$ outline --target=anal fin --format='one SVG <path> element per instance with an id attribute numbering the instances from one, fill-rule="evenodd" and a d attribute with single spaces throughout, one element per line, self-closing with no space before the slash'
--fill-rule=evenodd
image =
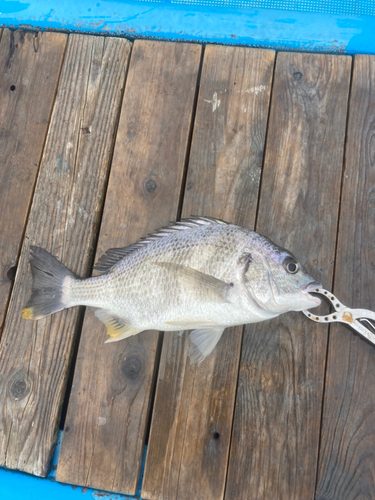
<path id="1" fill-rule="evenodd" d="M 128 325 L 120 318 L 102 309 L 95 310 L 95 316 L 106 325 L 107 333 L 110 338 L 104 342 L 107 343 L 118 341 L 135 335 L 141 332 L 142 330 Z"/>

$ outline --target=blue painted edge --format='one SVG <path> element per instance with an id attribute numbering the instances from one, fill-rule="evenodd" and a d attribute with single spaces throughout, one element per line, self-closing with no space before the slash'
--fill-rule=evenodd
<path id="1" fill-rule="evenodd" d="M 41 478 L 28 474 L 16 471 L 0 468 L 0 500 L 37 500 L 44 499 L 65 500 L 83 499 L 108 500 L 143 500 L 140 498 L 146 452 L 146 448 L 144 454 L 139 484 L 136 496 L 130 496 L 117 493 L 113 493 L 63 484 L 56 481 L 56 472 L 62 437 L 62 432 L 60 432 L 52 463 L 52 467 L 50 473 L 46 479 Z"/>
<path id="2" fill-rule="evenodd" d="M 214 43 L 271 48 L 281 50 L 317 51 L 347 54 L 375 54 L 375 16 L 350 16 L 270 9 L 214 7 L 171 3 L 167 1 L 105 0 L 96 1 L 90 0 L 62 0 L 55 2 L 44 0 L 29 0 L 25 2 L 13 0 L 0 0 L 0 26 L 14 28 L 24 27 L 28 28 L 123 36 L 130 39 L 139 38 L 150 38 L 187 41 L 201 43 Z"/>

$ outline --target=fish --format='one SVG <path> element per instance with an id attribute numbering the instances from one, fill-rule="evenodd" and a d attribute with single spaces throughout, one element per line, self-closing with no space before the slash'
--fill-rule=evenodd
<path id="1" fill-rule="evenodd" d="M 127 247 L 110 249 L 100 258 L 94 267 L 100 275 L 84 279 L 79 278 L 47 251 L 37 246 L 30 246 L 30 263 L 33 280 L 31 297 L 23 310 L 22 317 L 29 320 L 37 320 L 64 309 L 80 305 L 98 308 L 94 314 L 106 327 L 110 342 L 128 338 L 146 330 L 173 331 L 180 333 L 191 329 L 189 352 L 191 364 L 200 364 L 213 350 L 227 327 L 265 321 L 290 311 L 300 311 L 317 307 L 322 300 L 310 293 L 323 286 L 309 275 L 291 252 L 275 244 L 268 238 L 248 229 L 212 217 L 190 217 L 163 228 Z"/>

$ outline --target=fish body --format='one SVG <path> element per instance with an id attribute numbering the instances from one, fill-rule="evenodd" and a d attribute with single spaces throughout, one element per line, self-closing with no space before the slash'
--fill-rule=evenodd
<path id="1" fill-rule="evenodd" d="M 185 220 L 163 229 L 129 247 L 108 250 L 99 260 L 96 266 L 102 275 L 86 279 L 79 279 L 47 252 L 36 247 L 31 249 L 31 263 L 34 279 L 32 296 L 23 313 L 26 319 L 37 319 L 62 309 L 79 305 L 97 307 L 96 316 L 105 323 L 111 341 L 119 340 L 149 329 L 168 331 L 195 330 L 189 335 L 192 341 L 191 358 L 193 362 L 200 362 L 212 351 L 226 327 L 263 321 L 289 311 L 297 311 L 312 308 L 320 304 L 320 300 L 308 292 L 322 286 L 306 273 L 293 255 L 257 233 L 219 220 L 206 217 L 198 217 Z M 54 299 L 48 298 L 43 290 L 55 287 Z M 55 283 L 51 283 L 51 275 L 55 275 Z M 49 272 L 43 272 L 43 266 L 48 268 Z M 57 271 L 51 271 L 55 264 Z"/>

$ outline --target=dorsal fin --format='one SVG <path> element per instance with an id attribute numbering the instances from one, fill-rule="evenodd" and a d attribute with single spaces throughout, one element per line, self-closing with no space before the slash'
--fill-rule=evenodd
<path id="1" fill-rule="evenodd" d="M 159 239 L 167 236 L 176 231 L 184 231 L 194 229 L 200 226 L 217 225 L 227 225 L 228 223 L 219 219 L 215 219 L 210 217 L 206 217 L 192 216 L 192 217 L 176 222 L 171 222 L 171 225 L 160 229 L 135 243 L 129 246 L 121 248 L 113 248 L 106 251 L 105 254 L 100 257 L 94 268 L 98 272 L 103 273 L 107 272 L 117 263 L 126 257 L 130 254 Z"/>

